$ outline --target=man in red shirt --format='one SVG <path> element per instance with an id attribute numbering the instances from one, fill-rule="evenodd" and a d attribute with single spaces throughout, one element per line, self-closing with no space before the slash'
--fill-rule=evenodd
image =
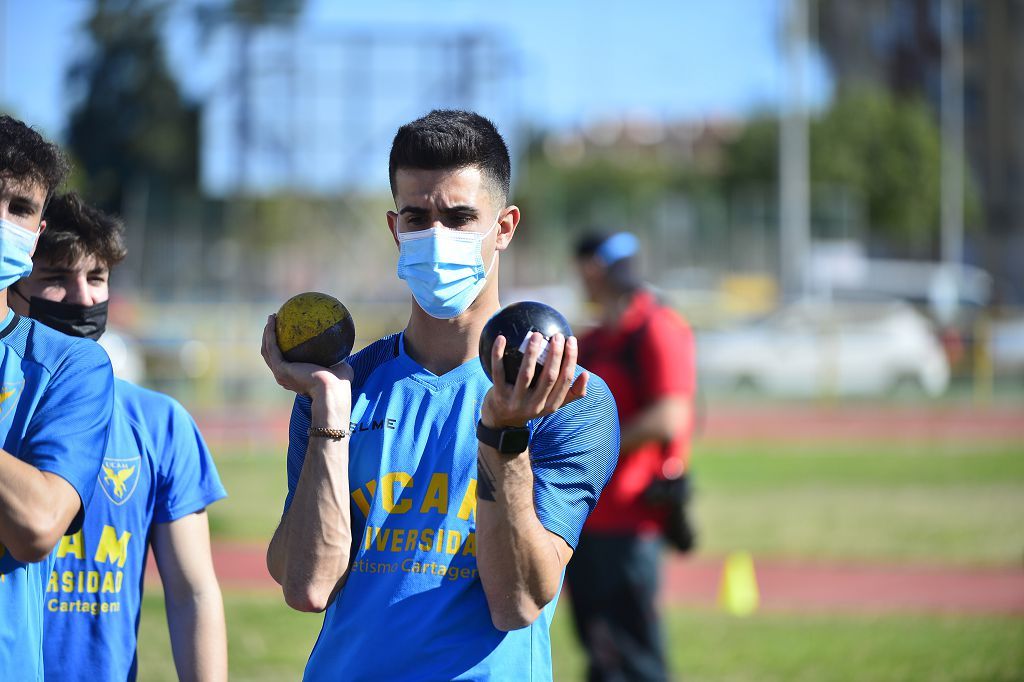
<path id="1" fill-rule="evenodd" d="M 695 354 L 692 334 L 686 322 L 641 284 L 636 271 L 637 237 L 624 231 L 610 235 L 589 235 L 576 245 L 577 266 L 589 299 L 600 311 L 600 325 L 579 338 L 579 363 L 606 380 L 616 401 L 621 425 L 621 447 L 619 463 L 586 525 L 567 573 L 577 631 L 588 655 L 588 680 L 668 680 L 663 639 L 655 602 L 658 589 L 663 537 L 685 550 L 692 541 L 685 515 L 685 476 L 688 465 L 695 387 Z"/>

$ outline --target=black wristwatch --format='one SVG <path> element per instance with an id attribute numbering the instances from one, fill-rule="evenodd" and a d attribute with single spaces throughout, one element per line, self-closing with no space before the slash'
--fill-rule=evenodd
<path id="1" fill-rule="evenodd" d="M 493 429 L 484 425 L 481 421 L 477 423 L 477 438 L 484 444 L 494 448 L 500 453 L 509 455 L 520 454 L 528 448 L 530 440 L 530 430 L 526 427 L 508 427 L 500 429 Z"/>

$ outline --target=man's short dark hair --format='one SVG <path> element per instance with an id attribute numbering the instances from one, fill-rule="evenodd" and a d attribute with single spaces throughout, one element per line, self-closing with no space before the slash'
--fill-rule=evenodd
<path id="1" fill-rule="evenodd" d="M 95 256 L 98 263 L 110 269 L 122 261 L 127 253 L 124 241 L 122 221 L 87 204 L 74 191 L 53 197 L 44 215 L 47 225 L 38 240 L 34 258 L 59 267 L 71 267 L 87 256 Z"/>
<path id="2" fill-rule="evenodd" d="M 593 257 L 603 242 L 610 236 L 611 232 L 609 231 L 595 229 L 586 232 L 577 239 L 575 246 L 576 259 L 584 259 Z"/>
<path id="3" fill-rule="evenodd" d="M 618 258 L 612 262 L 606 263 L 599 252 L 608 240 L 617 233 L 598 228 L 587 231 L 577 239 L 575 246 L 575 254 L 578 261 L 594 259 L 604 267 L 608 281 L 618 293 L 630 293 L 640 287 L 642 283 L 638 274 L 635 254 Z"/>
<path id="4" fill-rule="evenodd" d="M 507 145 L 492 122 L 479 114 L 458 110 L 433 110 L 428 114 L 399 128 L 392 145 L 389 162 L 389 172 L 392 194 L 396 194 L 396 172 L 400 169 L 434 170 L 476 167 L 499 189 L 503 200 L 507 199 L 510 189 L 511 162 Z"/>
<path id="5" fill-rule="evenodd" d="M 47 202 L 55 191 L 65 180 L 70 170 L 69 161 L 58 146 L 45 140 L 39 133 L 22 122 L 7 115 L 0 115 L 0 183 L 9 182 L 20 184 L 25 182 L 38 183 L 46 189 Z"/>

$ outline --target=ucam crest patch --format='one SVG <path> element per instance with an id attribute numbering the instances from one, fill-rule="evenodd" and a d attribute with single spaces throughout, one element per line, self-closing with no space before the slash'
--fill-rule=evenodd
<path id="1" fill-rule="evenodd" d="M 141 456 L 126 459 L 104 458 L 98 479 L 104 492 L 110 501 L 116 505 L 122 505 L 130 498 L 138 484 L 140 472 Z"/>
<path id="2" fill-rule="evenodd" d="M 10 383 L 3 383 L 0 387 L 0 423 L 12 414 L 19 403 L 18 396 L 24 384 L 24 381 Z"/>

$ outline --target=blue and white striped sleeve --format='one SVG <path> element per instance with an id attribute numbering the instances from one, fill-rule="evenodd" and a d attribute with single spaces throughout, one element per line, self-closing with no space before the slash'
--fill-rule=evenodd
<path id="1" fill-rule="evenodd" d="M 575 549 L 584 523 L 596 505 L 599 495 L 611 476 L 617 463 L 620 440 L 619 422 L 615 402 L 605 382 L 591 373 L 586 396 L 533 423 L 530 452 L 534 478 L 534 500 L 539 520 L 546 529 L 557 534 Z"/>

